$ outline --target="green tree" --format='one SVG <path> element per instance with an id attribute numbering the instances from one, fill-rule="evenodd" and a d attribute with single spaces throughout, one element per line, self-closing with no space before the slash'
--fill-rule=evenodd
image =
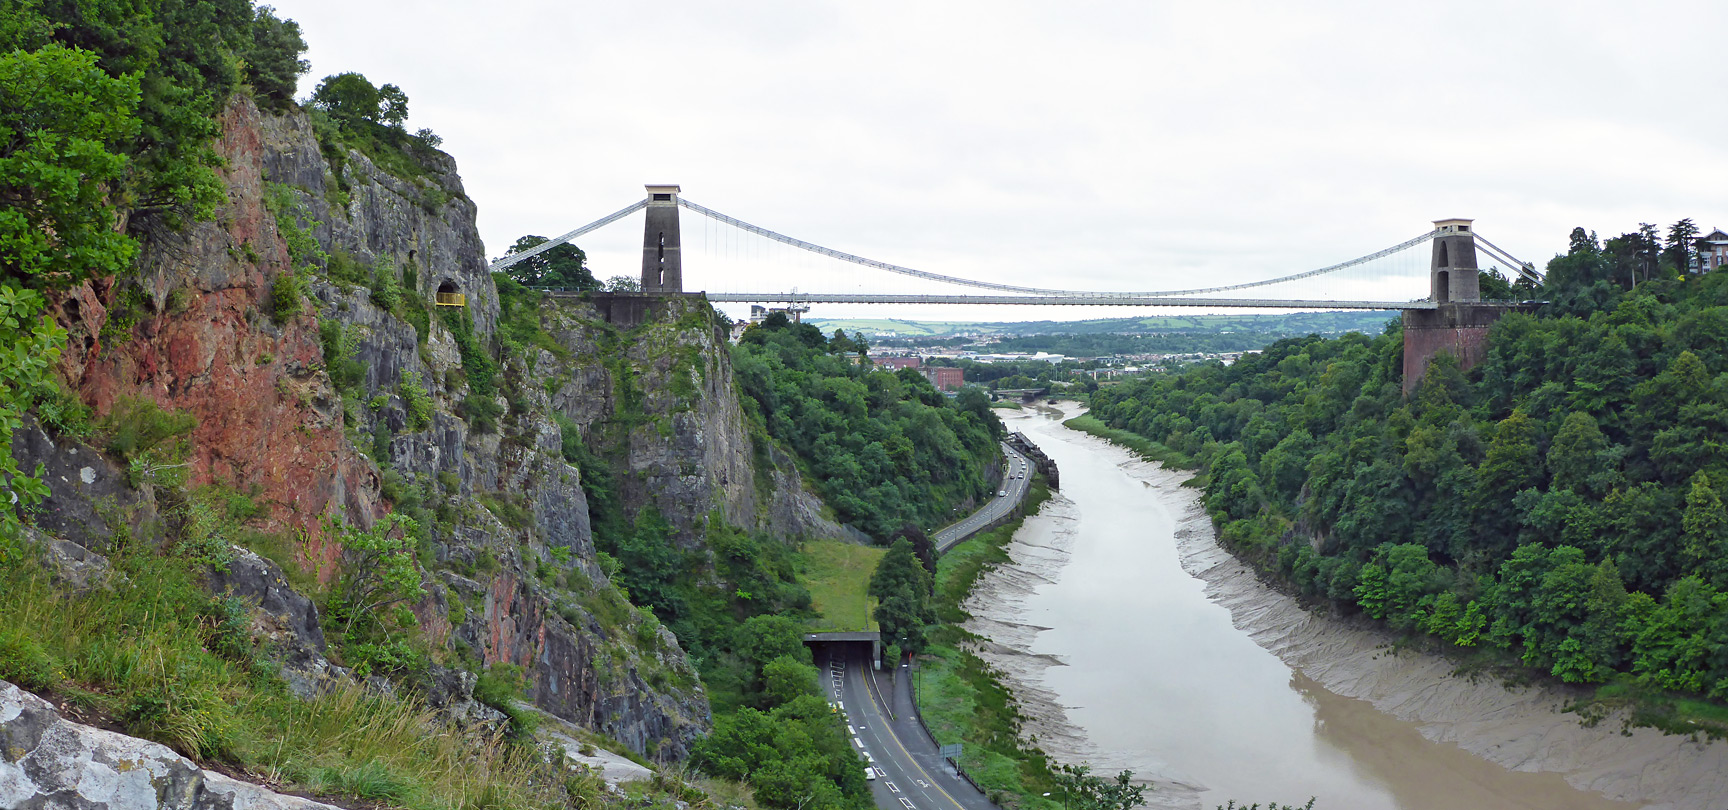
<path id="1" fill-rule="evenodd" d="M 117 273 L 129 265 L 136 251 L 136 242 L 115 230 L 119 218 L 111 202 L 128 165 L 118 146 L 136 135 L 140 124 L 134 114 L 140 96 L 137 76 L 111 77 L 98 67 L 96 55 L 51 45 L 34 52 L 15 51 L 0 55 L 0 203 L 0 274 L 32 287 L 65 288 L 91 276 Z"/>
<path id="2" fill-rule="evenodd" d="M 278 18 L 271 6 L 258 6 L 250 30 L 250 41 L 242 56 L 245 62 L 247 79 L 266 106 L 285 108 L 292 101 L 299 77 L 309 71 L 310 63 L 300 57 L 308 49 L 298 24 L 290 19 Z"/>
<path id="3" fill-rule="evenodd" d="M 1061 764 L 1052 774 L 1062 797 L 1062 803 L 1067 810 L 1128 810 L 1143 805 L 1145 786 L 1132 784 L 1133 771 L 1122 770 L 1112 779 L 1090 774 L 1090 765 Z"/>
<path id="4" fill-rule="evenodd" d="M 1516 543 L 1519 524 L 1514 498 L 1522 490 L 1540 487 L 1543 477 L 1542 460 L 1536 440 L 1536 427 L 1522 411 L 1515 411 L 1498 425 L 1487 450 L 1487 457 L 1478 470 L 1473 507 L 1481 545 L 1500 557 Z"/>
<path id="5" fill-rule="evenodd" d="M 1568 414 L 1555 434 L 1546 457 L 1547 466 L 1552 476 L 1551 487 L 1556 490 L 1570 490 L 1587 497 L 1600 498 L 1620 481 L 1618 460 L 1611 454 L 1608 439 L 1601 431 L 1595 418 L 1588 413 L 1573 412 Z"/>
<path id="6" fill-rule="evenodd" d="M 601 286 L 586 265 L 586 254 L 573 244 L 564 243 L 513 264 L 504 271 L 513 279 L 526 286 L 559 287 L 574 290 L 598 290 Z M 522 253 L 544 244 L 549 240 L 542 236 L 526 235 L 518 239 L 507 252 L 506 256 Z"/>
<path id="7" fill-rule="evenodd" d="M 358 623 L 362 627 L 375 621 L 378 609 L 420 598 L 425 595 L 420 570 L 414 558 L 414 536 L 418 528 L 415 521 L 400 513 L 391 513 L 367 529 L 352 528 L 336 518 L 327 523 L 326 531 L 338 536 L 343 550 L 343 569 L 337 592 L 340 602 L 337 611 L 345 617 L 344 636 L 353 637 Z"/>
<path id="8" fill-rule="evenodd" d="M 770 708 L 791 702 L 801 696 L 820 696 L 818 674 L 814 667 L 792 655 L 784 655 L 771 660 L 762 667 L 764 708 Z"/>
<path id="9" fill-rule="evenodd" d="M 356 127 L 368 124 L 401 131 L 408 114 L 408 99 L 397 85 L 386 84 L 381 87 L 375 86 L 360 73 L 348 72 L 325 77 L 317 86 L 310 99 L 312 107 L 325 113 L 332 119 L 351 127 Z"/>
<path id="10" fill-rule="evenodd" d="M 602 288 L 607 292 L 620 293 L 642 293 L 642 286 L 639 278 L 623 275 L 614 275 L 606 279 L 602 284 Z"/>
<path id="11" fill-rule="evenodd" d="M 881 638 L 884 646 L 897 644 L 904 652 L 916 654 L 924 647 L 924 628 L 936 619 L 931 601 L 931 575 L 919 561 L 909 540 L 903 537 L 894 542 L 873 572 L 867 593 L 879 601 L 873 615 L 880 627 Z"/>
<path id="12" fill-rule="evenodd" d="M 1662 256 L 1677 272 L 1684 273 L 1689 270 L 1694 256 L 1694 244 L 1699 234 L 1699 229 L 1691 218 L 1683 218 L 1669 228 L 1666 244 Z"/>
<path id="13" fill-rule="evenodd" d="M 1694 570 L 1698 571 L 1713 585 L 1720 589 L 1728 586 L 1724 579 L 1728 577 L 1728 512 L 1705 472 L 1698 472 L 1693 477 L 1686 499 L 1682 520 L 1683 533 L 1682 538 L 1681 561 Z"/>

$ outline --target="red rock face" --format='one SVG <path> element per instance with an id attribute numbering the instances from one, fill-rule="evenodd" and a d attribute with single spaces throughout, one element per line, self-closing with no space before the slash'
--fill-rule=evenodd
<path id="1" fill-rule="evenodd" d="M 156 300 L 143 307 L 128 339 L 103 341 L 100 328 L 120 309 L 113 280 L 100 280 L 72 290 L 57 302 L 60 318 L 71 334 L 61 368 L 86 402 L 103 415 L 123 397 L 140 397 L 196 416 L 189 482 L 194 486 L 217 483 L 243 490 L 262 489 L 257 501 L 269 510 L 269 528 L 294 533 L 305 543 L 305 566 L 329 577 L 341 550 L 323 536 L 322 519 L 331 513 L 364 524 L 381 515 L 376 468 L 354 450 L 343 434 L 341 404 L 323 371 L 316 319 L 306 312 L 277 327 L 268 314 L 271 283 L 289 268 L 287 250 L 264 203 L 259 112 L 248 99 L 237 99 L 223 115 L 223 134 L 215 146 L 226 161 L 227 202 L 217 210 L 215 221 L 187 225 L 180 234 L 157 241 L 139 261 L 139 275 Z"/>

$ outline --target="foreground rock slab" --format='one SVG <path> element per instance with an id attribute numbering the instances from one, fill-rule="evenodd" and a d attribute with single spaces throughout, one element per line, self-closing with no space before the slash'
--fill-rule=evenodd
<path id="1" fill-rule="evenodd" d="M 88 810 L 339 810 L 332 805 L 277 793 L 203 769 L 163 745 L 68 721 L 48 701 L 0 680 L 0 808 L 19 810 L 62 808 Z"/>

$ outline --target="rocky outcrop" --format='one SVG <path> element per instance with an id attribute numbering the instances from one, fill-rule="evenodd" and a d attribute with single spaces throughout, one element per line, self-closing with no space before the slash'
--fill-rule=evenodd
<path id="1" fill-rule="evenodd" d="M 130 485 L 123 470 L 94 447 L 72 438 L 52 436 L 27 416 L 23 425 L 13 431 L 11 450 L 21 469 L 34 470 L 41 466 L 43 480 L 49 485 L 49 495 L 34 511 L 35 526 L 48 536 L 86 548 L 98 550 L 105 548 L 116 534 L 142 538 L 156 537 L 160 531 L 160 519 L 153 498 Z"/>
<path id="2" fill-rule="evenodd" d="M 277 564 L 237 545 L 231 548 L 232 559 L 223 566 L 212 569 L 209 575 L 209 589 L 217 595 L 243 600 L 251 615 L 251 635 L 265 644 L 283 665 L 283 672 L 293 690 L 303 696 L 311 694 L 316 683 L 332 671 L 325 657 L 327 646 L 316 606 L 310 598 L 294 590 Z"/>
<path id="3" fill-rule="evenodd" d="M 67 808 L 90 810 L 338 810 L 334 806 L 272 791 L 203 769 L 163 745 L 68 721 L 47 701 L 0 680 L 0 802 L 0 807 L 16 810 Z"/>
<path id="4" fill-rule="evenodd" d="M 559 344 L 571 352 L 564 360 L 545 353 L 533 376 L 558 381 L 548 404 L 576 424 L 593 451 L 619 457 L 625 503 L 632 512 L 648 506 L 661 510 L 686 545 L 697 545 L 709 515 L 716 512 L 731 525 L 748 528 L 787 541 L 808 537 L 839 537 L 845 532 L 824 515 L 820 501 L 804 486 L 793 460 L 764 436 L 751 435 L 734 385 L 727 333 L 705 301 L 679 298 L 666 299 L 646 323 L 619 335 L 590 304 L 575 298 L 558 298 L 553 306 L 552 329 Z"/>

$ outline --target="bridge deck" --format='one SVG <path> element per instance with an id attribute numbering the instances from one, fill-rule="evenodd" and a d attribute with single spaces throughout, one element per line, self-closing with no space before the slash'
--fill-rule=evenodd
<path id="1" fill-rule="evenodd" d="M 901 304 L 1045 305 L 1068 306 L 1144 306 L 1254 308 L 1395 310 L 1429 310 L 1437 307 L 1434 301 L 1348 301 L 1111 296 L 951 295 L 856 294 L 836 293 L 705 293 L 709 301 L 728 303 L 846 303 Z"/>
<path id="2" fill-rule="evenodd" d="M 696 291 L 677 293 L 603 293 L 617 298 L 635 295 L 646 297 L 673 295 L 704 297 L 710 302 L 725 303 L 831 303 L 1107 306 L 1261 308 L 1338 310 L 1343 309 L 1378 310 L 1434 310 L 1439 306 L 1431 300 L 1403 301 L 1363 301 L 1198 298 L 1184 297 L 1104 296 L 948 295 L 817 293 L 713 293 Z M 1473 306 L 1523 307 L 1545 303 L 1541 301 L 1484 301 L 1467 302 Z M 532 287 L 556 297 L 587 297 L 597 293 L 546 287 Z"/>

